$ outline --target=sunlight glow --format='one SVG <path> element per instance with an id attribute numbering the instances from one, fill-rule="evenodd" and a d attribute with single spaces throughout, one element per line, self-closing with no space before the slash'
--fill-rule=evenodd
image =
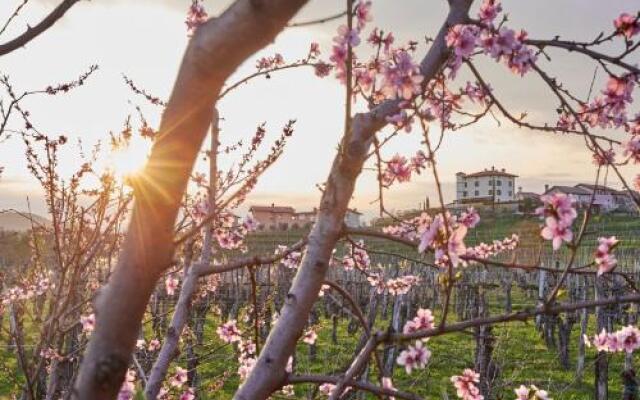
<path id="1" fill-rule="evenodd" d="M 124 180 L 134 178 L 141 173 L 146 162 L 147 161 L 150 148 L 150 144 L 146 141 L 138 141 L 132 140 L 127 146 L 113 150 L 109 158 L 108 167 L 114 174 L 116 178 Z"/>

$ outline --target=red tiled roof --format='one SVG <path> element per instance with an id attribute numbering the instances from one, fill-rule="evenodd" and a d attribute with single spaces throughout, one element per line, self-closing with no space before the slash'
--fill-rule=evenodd
<path id="1" fill-rule="evenodd" d="M 295 213 L 295 209 L 293 207 L 285 206 L 251 206 L 249 210 L 251 212 L 259 212 L 280 213 Z"/>
<path id="2" fill-rule="evenodd" d="M 587 195 L 591 194 L 591 192 L 581 187 L 577 186 L 565 186 L 555 185 L 550 188 L 546 191 L 543 193 L 545 194 L 553 192 L 558 192 L 566 194 L 581 195 Z"/>
<path id="3" fill-rule="evenodd" d="M 482 171 L 469 174 L 463 174 L 463 176 L 467 178 L 484 177 L 496 176 L 505 177 L 517 177 L 517 175 L 512 174 L 498 170 L 484 170 L 486 171 Z"/>
<path id="4" fill-rule="evenodd" d="M 597 185 L 587 184 L 582 183 L 575 186 L 578 187 L 586 189 L 590 191 L 592 191 L 596 190 L 599 192 L 609 193 L 614 194 L 626 194 L 627 192 L 623 190 L 623 191 L 618 190 L 613 188 L 601 185 Z"/>

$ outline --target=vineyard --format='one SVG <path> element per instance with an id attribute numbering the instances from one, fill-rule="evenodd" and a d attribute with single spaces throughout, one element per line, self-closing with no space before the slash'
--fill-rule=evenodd
<path id="1" fill-rule="evenodd" d="M 452 398 L 449 376 L 471 364 L 481 373 L 486 383 L 483 392 L 490 398 L 509 398 L 514 384 L 524 381 L 546 388 L 554 393 L 554 399 L 585 399 L 593 392 L 597 352 L 586 347 L 582 335 L 595 333 L 598 318 L 603 318 L 608 329 L 636 321 L 640 311 L 636 306 L 617 305 L 540 317 L 530 322 L 512 322 L 465 330 L 451 335 L 432 338 L 428 343 L 433 355 L 427 368 L 407 375 L 394 361 L 401 347 L 388 345 L 382 351 L 384 366 L 389 374 L 395 369 L 397 387 L 411 387 L 424 398 Z M 350 300 L 329 288 L 313 308 L 307 325 L 315 328 L 319 339 L 313 344 L 299 343 L 293 356 L 296 372 L 309 375 L 341 370 L 348 365 L 355 350 L 362 347 L 366 337 L 353 306 L 358 308 L 372 330 L 398 331 L 419 307 L 434 310 L 435 320 L 440 317 L 444 295 L 439 280 L 443 272 L 412 248 L 371 238 L 362 238 L 370 252 L 371 262 L 392 277 L 417 276 L 420 283 L 407 294 L 393 295 L 386 291 L 380 294 L 359 272 L 338 266 L 332 269 L 327 277 L 350 293 Z M 177 366 L 187 366 L 190 385 L 215 389 L 215 394 L 201 398 L 230 399 L 239 383 L 238 375 L 229 372 L 239 368 L 236 351 L 217 336 L 216 327 L 233 318 L 248 328 L 244 334 L 250 337 L 257 310 L 261 340 L 265 339 L 275 313 L 284 302 L 295 271 L 277 262 L 255 268 L 256 300 L 252 296 L 250 271 L 244 269 L 223 273 L 215 291 L 193 300 L 193 313 L 181 338 L 185 349 L 174 361 L 170 371 Z M 453 295 L 454 313 L 449 319 L 450 323 L 478 317 L 516 312 L 534 307 L 555 284 L 559 272 L 529 271 L 469 266 L 460 270 Z M 472 239 L 480 241 L 517 233 L 521 238 L 520 246 L 511 254 L 503 256 L 504 261 L 517 260 L 526 264 L 539 259 L 552 269 L 567 257 L 563 252 L 553 254 L 537 237 L 539 219 L 525 217 L 484 215 Z M 597 216 L 593 227 L 621 238 L 618 271 L 626 273 L 636 281 L 640 278 L 638 246 L 640 222 L 623 217 Z M 168 296 L 162 284 L 154 293 L 140 336 L 147 343 L 165 333 L 178 296 Z M 20 374 L 11 332 L 15 332 L 14 321 L 4 317 L 2 325 L 4 347 L 2 360 L 1 395 L 8 398 L 24 384 L 24 377 Z M 270 254 L 280 245 L 292 246 L 309 232 L 301 231 L 257 232 L 246 238 L 253 255 Z M 569 276 L 560 301 L 575 301 L 592 299 L 596 296 L 593 276 Z M 633 357 L 611 355 L 606 366 L 610 396 L 620 398 L 623 387 L 621 372 L 633 364 Z M 148 373 L 156 354 L 143 346 L 134 353 L 141 369 Z M 605 284 L 606 295 L 619 296 L 630 291 L 622 278 L 616 277 Z M 78 331 L 78 339 L 67 343 L 65 354 L 81 354 L 87 341 L 80 333 L 82 329 L 79 323 L 70 329 Z M 25 319 L 21 346 L 29 350 L 37 341 L 35 333 Z M 4 234 L 0 246 L 19 250 L 23 235 Z M 295 398 L 315 398 L 316 385 L 298 385 Z M 578 265 L 589 264 L 594 255 L 586 251 L 579 255 Z M 7 272 L 21 263 L 15 259 L 1 267 Z M 27 314 L 36 313 L 36 302 L 25 305 Z M 234 252 L 227 252 L 222 257 L 234 258 Z"/>

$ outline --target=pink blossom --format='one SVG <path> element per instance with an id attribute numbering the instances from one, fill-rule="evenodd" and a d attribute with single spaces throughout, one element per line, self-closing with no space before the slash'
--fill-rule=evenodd
<path id="1" fill-rule="evenodd" d="M 466 247 L 464 240 L 468 230 L 465 225 L 459 225 L 450 235 L 447 245 L 447 250 L 446 254 L 442 248 L 438 248 L 435 253 L 436 261 L 437 262 L 445 256 L 447 256 L 452 266 L 455 267 L 461 262 L 460 256 L 466 254 Z"/>
<path id="2" fill-rule="evenodd" d="M 418 249 L 421 254 L 429 248 L 434 250 L 436 264 L 443 266 L 450 264 L 455 268 L 462 260 L 460 256 L 467 254 L 466 246 L 464 240 L 468 230 L 467 226 L 459 222 L 449 214 L 446 216 L 449 229 L 449 234 L 447 235 L 445 223 L 442 214 L 438 214 L 431 223 L 429 227 L 422 232 Z"/>
<path id="3" fill-rule="evenodd" d="M 608 351 L 611 352 L 619 352 L 623 350 L 622 344 L 618 337 L 617 333 L 608 333 L 607 336 L 607 343 Z"/>
<path id="4" fill-rule="evenodd" d="M 361 240 L 355 243 L 350 243 L 344 256 L 342 262 L 343 267 L 348 270 L 349 270 L 355 267 L 360 270 L 365 270 L 370 267 L 371 261 L 365 247 L 364 241 Z"/>
<path id="5" fill-rule="evenodd" d="M 96 322 L 94 313 L 91 314 L 87 316 L 81 316 L 80 319 L 80 324 L 81 322 L 83 332 L 88 333 L 92 333 L 95 328 L 95 322 Z"/>
<path id="6" fill-rule="evenodd" d="M 327 396 L 331 395 L 336 386 L 337 385 L 329 383 L 325 383 L 319 386 L 319 392 Z"/>
<path id="7" fill-rule="evenodd" d="M 312 42 L 310 45 L 309 53 L 310 57 L 314 58 L 320 55 L 321 53 L 320 47 L 319 43 L 315 42 Z"/>
<path id="8" fill-rule="evenodd" d="M 207 20 L 208 15 L 204 7 L 199 0 L 194 0 L 188 10 L 187 17 L 185 23 L 187 26 L 188 35 L 192 35 L 195 30 Z"/>
<path id="9" fill-rule="evenodd" d="M 479 30 L 476 26 L 459 24 L 452 27 L 446 35 L 446 44 L 453 49 L 454 53 L 457 58 L 465 58 L 470 56 L 474 51 L 478 37 Z"/>
<path id="10" fill-rule="evenodd" d="M 569 195 L 562 193 L 553 193 L 553 194 L 542 196 L 541 199 L 543 203 L 543 207 L 538 208 L 536 211 L 537 215 L 549 216 L 559 220 L 566 225 L 571 225 L 577 216 L 577 213 L 575 209 L 575 200 Z"/>
<path id="11" fill-rule="evenodd" d="M 346 63 L 348 55 L 348 51 L 346 47 L 342 45 L 333 45 L 332 48 L 332 52 L 330 58 L 329 58 L 333 63 L 337 71 L 337 76 L 340 80 L 344 80 L 346 75 Z"/>
<path id="12" fill-rule="evenodd" d="M 218 327 L 216 331 L 221 340 L 226 343 L 231 343 L 239 341 L 241 338 L 241 331 L 238 329 L 236 320 L 231 320 Z"/>
<path id="13" fill-rule="evenodd" d="M 159 350 L 161 346 L 161 344 L 159 340 L 154 338 L 155 339 L 150 340 L 147 349 L 150 353 L 151 352 Z"/>
<path id="14" fill-rule="evenodd" d="M 640 347 L 640 330 L 635 327 L 630 325 L 623 328 L 616 333 L 617 337 L 622 349 L 623 350 L 628 353 L 631 353 Z"/>
<path id="15" fill-rule="evenodd" d="M 479 84 L 475 84 L 475 85 L 468 81 L 464 89 L 464 92 L 469 98 L 472 102 L 478 102 L 481 104 L 485 104 L 486 97 L 488 96 L 488 92 L 490 92 L 490 86 L 488 91 L 485 87 Z"/>
<path id="16" fill-rule="evenodd" d="M 527 387 L 523 385 L 514 390 L 517 397 L 516 400 L 553 400 L 548 395 L 547 391 L 539 389 L 534 385 Z"/>
<path id="17" fill-rule="evenodd" d="M 383 36 L 383 32 L 378 30 L 378 28 L 374 28 L 367 40 L 367 41 L 373 45 L 383 45 L 384 52 L 388 52 L 395 39 L 392 33 L 390 32 L 385 36 Z"/>
<path id="18" fill-rule="evenodd" d="M 173 275 L 175 274 L 171 274 L 169 275 L 168 275 L 165 281 L 165 287 L 167 295 L 172 296 L 175 294 L 176 289 L 177 289 L 179 284 L 179 280 Z"/>
<path id="19" fill-rule="evenodd" d="M 511 54 L 517 45 L 516 34 L 514 30 L 504 27 L 499 30 L 497 34 L 489 33 L 482 34 L 481 43 L 484 51 L 492 57 L 499 61 L 502 58 Z"/>
<path id="20" fill-rule="evenodd" d="M 551 240 L 553 249 L 558 250 L 561 246 L 563 241 L 567 242 L 571 241 L 573 237 L 573 233 L 570 227 L 568 227 L 562 224 L 558 220 L 551 217 L 548 217 L 545 221 L 545 226 L 541 232 L 541 236 L 546 240 Z"/>
<path id="21" fill-rule="evenodd" d="M 360 40 L 358 32 L 356 29 L 350 29 L 345 25 L 341 25 L 338 29 L 338 36 L 334 37 L 334 42 L 341 46 L 347 47 L 348 46 L 355 47 L 360 44 Z"/>
<path id="22" fill-rule="evenodd" d="M 184 392 L 183 392 L 179 398 L 179 400 L 194 400 L 195 398 L 195 391 L 193 388 L 189 388 Z"/>
<path id="23" fill-rule="evenodd" d="M 244 381 L 248 376 L 252 370 L 256 363 L 256 358 L 254 357 L 245 357 L 239 360 L 240 364 L 238 368 L 238 374 L 240 377 L 240 379 Z"/>
<path id="24" fill-rule="evenodd" d="M 320 62 L 314 65 L 314 69 L 315 75 L 321 78 L 328 76 L 332 68 L 333 67 L 329 64 L 322 62 Z"/>
<path id="25" fill-rule="evenodd" d="M 411 288 L 419 282 L 419 278 L 412 275 L 407 275 L 394 279 L 390 279 L 384 284 L 388 289 L 390 294 L 394 296 L 408 293 Z"/>
<path id="26" fill-rule="evenodd" d="M 423 80 L 419 67 L 415 62 L 409 52 L 403 49 L 392 51 L 389 58 L 382 66 L 383 80 L 381 89 L 385 96 L 391 99 L 400 98 L 408 100 L 421 92 L 421 83 Z"/>
<path id="27" fill-rule="evenodd" d="M 623 151 L 624 156 L 628 156 L 633 161 L 635 165 L 640 163 L 640 134 L 632 137 L 624 143 L 624 153 Z"/>
<path id="28" fill-rule="evenodd" d="M 362 92 L 368 92 L 371 88 L 375 81 L 375 71 L 367 68 L 354 68 L 355 82 L 359 87 Z"/>
<path id="29" fill-rule="evenodd" d="M 289 251 L 286 246 L 279 245 L 276 251 L 276 254 L 281 254 L 287 252 L 284 257 L 281 261 L 282 265 L 290 269 L 297 269 L 300 264 L 302 257 L 302 253 L 298 251 Z"/>
<path id="30" fill-rule="evenodd" d="M 512 250 L 516 249 L 519 243 L 519 236 L 516 234 L 512 234 L 512 236 L 504 238 L 503 240 L 495 240 L 490 244 L 485 243 L 481 243 L 473 247 L 468 247 L 466 253 L 467 256 L 471 257 L 482 258 L 484 259 L 493 256 L 497 255 L 505 251 Z"/>
<path id="31" fill-rule="evenodd" d="M 404 366 L 407 373 L 410 374 L 413 369 L 421 369 L 425 367 L 427 363 L 431 356 L 431 352 L 424 346 L 422 341 L 416 341 L 414 345 L 408 347 L 408 349 L 402 351 L 397 359 L 397 363 L 402 366 Z"/>
<path id="32" fill-rule="evenodd" d="M 133 400 L 135 395 L 135 385 L 136 375 L 135 371 L 128 369 L 123 384 L 122 384 L 118 394 L 117 400 Z"/>
<path id="33" fill-rule="evenodd" d="M 478 16 L 481 21 L 487 24 L 492 24 L 494 20 L 497 16 L 502 10 L 502 6 L 498 1 L 494 0 L 485 0 L 482 4 L 479 10 Z"/>
<path id="34" fill-rule="evenodd" d="M 272 57 L 263 57 L 259 59 L 256 64 L 256 67 L 259 71 L 270 70 L 284 65 L 284 60 L 282 54 L 277 53 Z"/>
<path id="35" fill-rule="evenodd" d="M 396 181 L 401 182 L 408 182 L 411 177 L 411 168 L 408 164 L 408 160 L 403 156 L 396 154 L 391 160 L 386 163 L 387 167 L 383 173 L 382 180 L 384 186 L 389 186 Z"/>
<path id="36" fill-rule="evenodd" d="M 573 239 L 573 234 L 571 230 L 571 226 L 577 215 L 574 205 L 575 202 L 572 197 L 562 193 L 555 193 L 540 197 L 544 205 L 536 210 L 537 214 L 545 217 L 545 227 L 541 230 L 541 235 L 544 239 L 552 241 L 553 249 L 558 251 L 563 241 L 569 242 Z"/>
<path id="37" fill-rule="evenodd" d="M 599 351 L 609 351 L 609 336 L 604 328 L 603 328 L 601 332 L 598 334 L 594 336 L 592 343 L 595 348 Z"/>
<path id="38" fill-rule="evenodd" d="M 514 391 L 516 395 L 517 399 L 515 400 L 529 400 L 529 388 L 523 385 L 519 386 L 521 387 L 515 389 Z"/>
<path id="39" fill-rule="evenodd" d="M 312 329 L 308 329 L 303 336 L 303 342 L 308 344 L 311 345 L 315 344 L 316 340 L 317 340 L 317 336 L 316 332 Z"/>
<path id="40" fill-rule="evenodd" d="M 367 280 L 372 287 L 376 288 L 377 293 L 381 294 L 384 293 L 384 292 L 387 287 L 381 275 L 377 273 L 371 273 L 368 277 L 367 275 Z"/>
<path id="41" fill-rule="evenodd" d="M 411 158 L 411 170 L 417 174 L 420 174 L 422 170 L 424 170 L 429 160 L 428 158 L 422 150 L 416 151 L 416 155 Z"/>
<path id="42" fill-rule="evenodd" d="M 403 329 L 403 333 L 409 333 L 418 331 L 432 329 L 434 326 L 434 317 L 430 309 L 424 309 L 420 308 L 417 312 L 416 317 L 411 320 L 406 322 Z"/>
<path id="43" fill-rule="evenodd" d="M 324 284 L 321 287 L 321 288 L 318 295 L 319 297 L 323 297 L 325 293 L 326 292 L 332 288 L 328 285 Z"/>
<path id="44" fill-rule="evenodd" d="M 479 389 L 476 385 L 479 381 L 479 374 L 471 369 L 464 369 L 462 376 L 452 376 L 451 381 L 456 389 L 456 394 L 460 399 L 465 400 L 483 400 L 484 398 L 480 393 Z"/>
<path id="45" fill-rule="evenodd" d="M 252 232 L 258 229 L 258 222 L 253 217 L 249 216 L 248 216 L 243 220 L 243 225 L 244 229 L 248 232 Z"/>
<path id="46" fill-rule="evenodd" d="M 619 241 L 614 235 L 610 237 L 602 237 L 598 238 L 598 245 L 595 256 L 595 261 L 598 268 L 598 276 L 603 274 L 609 272 L 614 269 L 617 264 L 616 256 L 612 254 L 612 250 L 616 247 Z"/>
<path id="47" fill-rule="evenodd" d="M 169 382 L 171 386 L 178 388 L 180 388 L 183 384 L 187 382 L 188 377 L 187 374 L 187 370 L 182 368 L 178 366 L 179 367 L 176 367 L 174 375 L 171 378 Z"/>
<path id="48" fill-rule="evenodd" d="M 593 162 L 595 165 L 602 166 L 613 164 L 615 159 L 615 153 L 613 149 L 609 149 L 607 150 L 603 150 L 601 154 L 599 151 L 594 151 L 593 156 Z"/>
<path id="49" fill-rule="evenodd" d="M 371 10 L 371 6 L 372 2 L 370 1 L 360 1 L 356 4 L 355 11 L 355 15 L 357 19 L 357 26 L 358 30 L 362 30 L 366 25 L 366 24 L 372 20 Z"/>
<path id="50" fill-rule="evenodd" d="M 396 390 L 396 389 L 393 385 L 392 379 L 389 377 L 382 377 L 382 388 L 390 390 Z M 388 399 L 391 400 L 395 400 L 395 397 L 391 396 L 389 396 Z"/>
<path id="51" fill-rule="evenodd" d="M 618 33 L 623 35 L 629 40 L 635 35 L 640 32 L 640 22 L 638 16 L 633 16 L 627 13 L 623 13 L 614 20 L 614 25 Z"/>
<path id="52" fill-rule="evenodd" d="M 634 75 L 629 74 L 620 77 L 612 76 L 608 80 L 606 88 L 602 92 L 604 96 L 604 106 L 601 111 L 607 119 L 612 119 L 621 118 L 626 120 L 626 116 L 623 115 L 627 105 L 633 101 L 632 94 L 635 86 Z M 610 117 L 607 113 L 611 113 Z M 597 107 L 592 110 L 597 110 Z"/>
<path id="53" fill-rule="evenodd" d="M 536 59 L 535 53 L 530 49 L 522 47 L 519 51 L 513 53 L 511 58 L 509 60 L 508 64 L 512 72 L 516 73 L 522 76 L 526 74 L 530 70 L 532 65 L 535 63 Z"/>
<path id="54" fill-rule="evenodd" d="M 467 211 L 462 213 L 459 219 L 459 222 L 466 226 L 468 228 L 474 228 L 480 221 L 480 217 L 477 211 L 472 207 L 471 207 L 467 209 Z"/>

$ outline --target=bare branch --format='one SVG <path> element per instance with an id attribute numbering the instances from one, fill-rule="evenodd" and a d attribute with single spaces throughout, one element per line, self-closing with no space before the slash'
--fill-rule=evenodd
<path id="1" fill-rule="evenodd" d="M 65 0 L 59 5 L 39 23 L 33 27 L 29 27 L 24 33 L 13 39 L 3 44 L 0 44 L 0 56 L 7 54 L 25 45 L 50 28 L 75 4 L 80 0 Z"/>

